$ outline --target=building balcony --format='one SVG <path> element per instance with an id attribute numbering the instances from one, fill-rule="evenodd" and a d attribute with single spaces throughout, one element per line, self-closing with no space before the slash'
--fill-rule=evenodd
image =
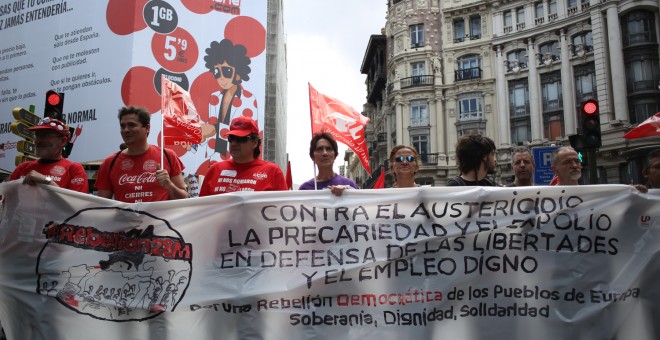
<path id="1" fill-rule="evenodd" d="M 481 79 L 482 75 L 482 71 L 480 67 L 476 67 L 474 68 L 460 69 L 455 71 L 455 81 L 459 81 L 475 79 Z"/>
<path id="2" fill-rule="evenodd" d="M 430 121 L 428 117 L 424 117 L 422 118 L 413 118 L 412 117 L 410 126 L 413 127 L 426 127 L 430 125 Z"/>
<path id="3" fill-rule="evenodd" d="M 439 153 L 421 153 L 420 155 L 419 153 L 419 158 L 421 165 L 426 166 L 436 166 L 438 163 Z"/>
<path id="4" fill-rule="evenodd" d="M 569 7 L 567 10 L 568 15 L 570 16 L 575 15 L 578 11 L 578 7 L 576 6 L 572 6 L 574 7 Z"/>
<path id="5" fill-rule="evenodd" d="M 401 79 L 401 88 L 406 88 L 422 86 L 429 86 L 434 84 L 434 76 L 430 75 L 424 75 L 420 76 L 415 76 Z"/>

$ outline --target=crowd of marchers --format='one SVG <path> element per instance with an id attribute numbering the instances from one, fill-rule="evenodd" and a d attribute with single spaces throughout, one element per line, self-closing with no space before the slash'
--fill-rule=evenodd
<path id="1" fill-rule="evenodd" d="M 151 126 L 150 120 L 151 114 L 142 107 L 127 106 L 120 109 L 118 115 L 121 136 L 123 140 L 121 150 L 106 157 L 101 164 L 95 184 L 99 196 L 124 202 L 149 202 L 189 198 L 183 176 L 184 165 L 173 151 L 149 144 L 147 140 Z M 231 120 L 228 136 L 230 159 L 213 163 L 209 168 L 200 187 L 200 196 L 205 196 L 242 191 L 275 191 L 288 189 L 283 173 L 276 164 L 262 160 L 260 156 L 261 140 L 257 123 L 249 117 L 241 116 Z M 26 162 L 19 165 L 10 176 L 10 180 L 22 178 L 24 184 L 31 185 L 39 184 L 56 186 L 85 193 L 89 192 L 87 177 L 82 166 L 63 157 L 62 150 L 70 139 L 69 127 L 58 119 L 44 118 L 39 125 L 29 128 L 34 132 L 37 160 Z M 461 136 L 456 145 L 456 159 L 460 175 L 448 180 L 447 186 L 500 186 L 488 177 L 496 170 L 496 147 L 492 139 L 476 134 Z M 330 133 L 321 132 L 313 135 L 309 147 L 309 155 L 315 165 L 315 177 L 302 184 L 299 190 L 328 190 L 339 197 L 346 190 L 359 189 L 354 181 L 338 174 L 333 170 L 334 162 L 338 155 L 338 143 Z M 419 169 L 419 153 L 413 146 L 399 145 L 392 148 L 389 158 L 389 169 L 394 179 L 392 188 L 416 187 L 415 176 Z M 553 152 L 550 163 L 558 186 L 577 185 L 582 173 L 582 164 L 575 149 L 563 145 Z M 533 186 L 535 163 L 529 148 L 518 148 L 513 150 L 511 158 L 515 178 L 507 187 Z M 648 183 L 634 185 L 641 193 L 660 186 L 660 149 L 656 149 L 647 154 L 643 175 Z"/>

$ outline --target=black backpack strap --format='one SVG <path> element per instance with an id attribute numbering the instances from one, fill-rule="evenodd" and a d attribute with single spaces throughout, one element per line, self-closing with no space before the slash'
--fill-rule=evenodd
<path id="1" fill-rule="evenodd" d="M 109 168 L 109 172 L 110 174 L 111 170 L 113 167 L 118 157 L 121 153 L 123 151 L 118 151 L 113 158 L 110 164 Z"/>
<path id="2" fill-rule="evenodd" d="M 113 158 L 110 164 L 109 170 L 111 173 L 111 170 L 113 167 L 117 159 L 121 153 L 123 151 L 118 151 Z M 169 167 L 172 168 L 170 157 L 166 151 L 165 152 L 165 148 L 163 148 L 163 152 L 167 161 Z"/>

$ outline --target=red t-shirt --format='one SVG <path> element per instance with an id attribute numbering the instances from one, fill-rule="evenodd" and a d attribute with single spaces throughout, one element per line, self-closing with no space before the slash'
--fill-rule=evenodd
<path id="1" fill-rule="evenodd" d="M 55 162 L 47 163 L 39 160 L 26 162 L 19 164 L 10 176 L 10 180 L 18 179 L 26 176 L 32 169 L 44 175 L 52 177 L 52 180 L 57 183 L 60 187 L 84 193 L 89 193 L 87 177 L 83 167 L 78 163 L 72 162 L 67 159 L 63 158 Z"/>
<path id="2" fill-rule="evenodd" d="M 259 159 L 246 163 L 237 163 L 232 159 L 220 162 L 212 165 L 207 172 L 200 190 L 200 196 L 206 196 L 239 191 L 270 191 L 287 190 L 287 186 L 282 171 L 276 164 Z"/>
<path id="3" fill-rule="evenodd" d="M 157 182 L 155 173 L 161 163 L 161 156 L 165 158 L 163 160 L 165 170 L 173 177 L 180 174 L 184 168 L 183 164 L 172 150 L 164 149 L 167 156 L 163 154 L 158 146 L 150 145 L 149 149 L 141 155 L 128 155 L 122 152 L 118 155 L 114 153 L 107 157 L 100 166 L 95 186 L 99 190 L 109 190 L 113 192 L 115 200 L 131 203 L 138 202 L 149 202 L 169 200 L 169 192 Z"/>

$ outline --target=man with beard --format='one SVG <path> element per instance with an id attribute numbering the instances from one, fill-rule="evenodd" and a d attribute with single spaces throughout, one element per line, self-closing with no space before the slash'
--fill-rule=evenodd
<path id="1" fill-rule="evenodd" d="M 72 162 L 67 159 L 62 157 L 62 150 L 69 140 L 70 134 L 69 128 L 59 120 L 47 117 L 43 119 L 39 125 L 27 129 L 35 132 L 35 138 L 36 154 L 40 159 L 19 164 L 10 176 L 10 180 L 23 178 L 23 183 L 30 185 L 42 184 L 55 186 L 77 191 L 84 193 L 89 193 L 87 177 L 83 168 L 79 163 Z"/>
<path id="2" fill-rule="evenodd" d="M 449 180 L 446 186 L 496 186 L 496 184 L 485 177 L 489 174 L 494 174 L 496 165 L 495 153 L 496 149 L 494 141 L 490 138 L 476 134 L 472 135 L 464 135 L 458 141 L 456 147 L 456 156 L 459 169 L 461 174 L 458 176 Z"/>
<path id="3" fill-rule="evenodd" d="M 515 176 L 514 182 L 506 186 L 509 187 L 534 186 L 533 177 L 535 166 L 533 157 L 529 149 L 525 148 L 521 148 L 519 149 L 514 149 L 512 156 L 512 166 Z"/>
<path id="4" fill-rule="evenodd" d="M 582 167 L 576 150 L 569 146 L 563 146 L 558 148 L 552 153 L 551 162 L 551 167 L 558 180 L 557 185 L 578 185 L 578 182 L 581 176 L 581 171 Z"/>

